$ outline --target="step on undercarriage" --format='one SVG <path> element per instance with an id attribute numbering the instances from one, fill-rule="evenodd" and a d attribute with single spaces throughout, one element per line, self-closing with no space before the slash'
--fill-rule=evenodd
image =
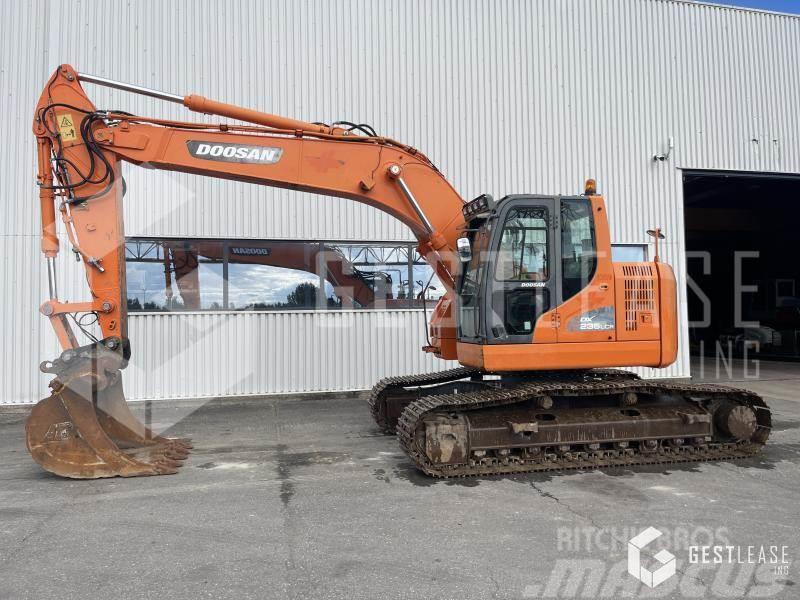
<path id="1" fill-rule="evenodd" d="M 464 367 L 438 373 L 384 379 L 374 387 L 368 402 L 377 424 L 386 433 L 396 432 L 402 447 L 420 470 L 434 477 L 455 477 L 571 469 L 585 469 L 749 458 L 763 447 L 771 430 L 771 412 L 759 396 L 746 390 L 714 385 L 645 381 L 626 371 L 607 369 L 491 375 Z"/>

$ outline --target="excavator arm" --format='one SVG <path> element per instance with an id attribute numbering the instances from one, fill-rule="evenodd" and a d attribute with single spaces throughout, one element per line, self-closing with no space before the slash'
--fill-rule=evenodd
<path id="1" fill-rule="evenodd" d="M 95 312 L 104 337 L 126 337 L 124 245 L 122 214 L 123 181 L 119 164 L 123 161 L 154 168 L 247 182 L 341 197 L 361 202 L 387 212 L 408 225 L 419 241 L 418 251 L 436 271 L 447 291 L 442 305 L 451 306 L 457 269 L 456 242 L 464 226 L 461 198 L 427 157 L 414 149 L 384 137 L 356 135 L 344 128 L 311 124 L 215 102 L 193 95 L 180 99 L 189 109 L 250 122 L 254 125 L 202 124 L 158 120 L 111 111 L 97 111 L 84 91 L 80 80 L 105 81 L 81 75 L 65 64 L 56 71 L 48 83 L 36 109 L 34 128 L 39 148 L 39 183 L 42 208 L 42 250 L 50 260 L 59 250 L 55 232 L 56 204 L 64 222 L 73 251 L 83 260 L 93 300 L 89 303 L 61 303 L 54 297 L 43 304 L 42 312 L 51 319 L 63 349 L 77 346 L 66 316 L 81 312 Z M 444 358 L 455 358 L 455 327 L 442 321 L 451 316 L 449 310 L 436 310 L 434 329 L 442 333 L 431 350 Z M 148 90 L 151 95 L 170 96 Z"/>
<path id="2" fill-rule="evenodd" d="M 64 64 L 50 78 L 35 109 L 33 128 L 38 150 L 38 183 L 42 218 L 42 250 L 48 262 L 50 296 L 40 310 L 51 321 L 63 351 L 59 358 L 42 364 L 42 371 L 53 373 L 52 395 L 35 406 L 27 425 L 27 444 L 34 459 L 47 469 L 63 476 L 84 478 L 174 473 L 192 446 L 188 440 L 163 438 L 144 426 L 132 414 L 124 398 L 120 374 L 130 356 L 127 328 L 122 162 L 156 168 L 335 196 L 361 202 L 389 213 L 406 224 L 418 238 L 418 251 L 435 270 L 447 291 L 433 314 L 432 328 L 436 333 L 428 350 L 444 358 L 456 357 L 455 329 L 451 312 L 457 268 L 456 241 L 464 226 L 463 201 L 429 159 L 411 147 L 373 134 L 369 128 L 308 123 L 217 102 L 193 94 L 183 97 L 80 74 Z M 142 117 L 119 111 L 97 110 L 81 84 L 91 82 L 184 104 L 190 110 L 237 120 L 246 124 L 176 122 Z M 83 263 L 92 300 L 86 302 L 62 302 L 58 297 L 53 261 L 58 254 L 57 213 L 64 225 L 72 251 Z M 102 337 L 96 339 L 83 325 L 85 315 L 94 315 Z M 93 340 L 81 346 L 73 325 Z"/>

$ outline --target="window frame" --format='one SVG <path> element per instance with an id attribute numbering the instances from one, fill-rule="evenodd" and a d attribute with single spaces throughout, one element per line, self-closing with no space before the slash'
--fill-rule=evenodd
<path id="1" fill-rule="evenodd" d="M 644 243 L 611 243 L 611 257 L 613 262 L 649 262 L 648 257 L 648 244 Z M 614 253 L 615 248 L 622 250 L 625 249 L 640 249 L 642 252 L 642 259 L 637 261 L 623 260 L 615 258 Z"/>
<path id="2" fill-rule="evenodd" d="M 597 273 L 600 262 L 597 234 L 597 225 L 596 220 L 590 199 L 584 196 L 578 197 L 561 197 L 559 204 L 559 227 L 558 235 L 560 269 L 559 296 L 559 306 L 577 295 L 587 287 Z M 568 289 L 569 282 L 576 278 L 566 276 L 568 255 L 565 236 L 567 232 L 572 233 L 572 229 L 565 226 L 567 222 L 563 214 L 567 204 L 572 202 L 581 202 L 587 209 L 586 214 L 579 218 L 587 218 L 589 222 L 589 230 L 592 248 L 590 253 L 581 252 L 579 261 L 583 261 L 585 256 L 589 255 L 591 269 L 587 271 L 587 276 L 580 278 L 581 286 L 570 293 Z M 582 265 L 578 262 L 579 270 L 583 274 Z M 574 245 L 570 240 L 570 246 Z"/>
<path id="3" fill-rule="evenodd" d="M 432 309 L 439 297 L 416 301 L 421 286 L 414 280 L 416 268 L 423 267 L 427 270 L 421 283 L 428 291 L 435 286 L 436 273 L 416 251 L 418 243 L 409 241 L 313 240 L 300 240 L 288 239 L 161 236 L 128 236 L 125 240 L 125 261 L 126 273 L 130 272 L 130 266 L 139 262 L 137 258 L 152 250 L 152 246 L 161 246 L 162 242 L 197 243 L 220 243 L 222 258 L 209 261 L 222 264 L 222 288 L 223 308 L 195 309 L 143 309 L 127 308 L 131 314 L 165 314 L 218 313 L 225 314 L 252 313 L 345 312 L 427 310 Z M 391 275 L 399 270 L 400 281 L 392 284 L 396 289 L 406 289 L 406 299 L 396 298 L 397 302 L 390 306 L 379 306 L 332 308 L 327 306 L 326 284 L 328 280 L 323 273 L 304 271 L 318 278 L 316 306 L 291 308 L 285 307 L 248 309 L 230 307 L 231 274 L 229 267 L 232 247 L 265 246 L 278 243 L 317 245 L 320 251 L 332 247 L 361 248 L 354 253 L 346 254 L 347 258 L 362 255 L 362 260 L 383 257 L 388 260 L 394 253 L 396 262 L 376 262 L 363 264 L 391 265 Z M 142 252 L 130 252 L 129 247 L 133 244 L 151 244 L 150 248 Z M 128 288 L 126 296 L 126 304 L 133 299 Z M 438 290 L 444 291 L 439 282 Z M 146 262 L 157 262 L 158 258 Z M 360 264 L 354 260 L 353 265 Z"/>
<path id="4" fill-rule="evenodd" d="M 543 206 L 541 207 L 535 206 L 533 207 L 514 207 L 509 210 L 504 219 L 499 232 L 498 259 L 500 253 L 503 252 L 502 244 L 503 237 L 507 229 L 508 222 L 518 213 L 522 211 L 540 210 L 544 211 L 544 227 L 528 227 L 518 228 L 523 230 L 523 238 L 520 251 L 520 267 L 522 266 L 525 255 L 525 239 L 528 230 L 544 232 L 544 244 L 546 251 L 545 258 L 543 262 L 546 277 L 542 279 L 500 278 L 498 275 L 498 266 L 495 266 L 493 275 L 495 282 L 502 283 L 541 282 L 546 283 L 550 282 L 553 274 L 551 269 L 552 251 L 549 234 L 550 224 L 552 217 L 548 208 Z M 512 257 L 512 270 L 516 259 Z"/>

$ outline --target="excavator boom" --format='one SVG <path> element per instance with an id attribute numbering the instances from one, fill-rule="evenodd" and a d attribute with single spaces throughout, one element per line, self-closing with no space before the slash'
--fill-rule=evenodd
<path id="1" fill-rule="evenodd" d="M 120 373 L 130 357 L 127 326 L 121 161 L 158 168 L 337 196 L 363 202 L 388 212 L 408 225 L 419 239 L 418 251 L 436 270 L 450 297 L 445 306 L 451 306 L 456 267 L 455 244 L 463 225 L 462 200 L 427 157 L 415 149 L 384 137 L 359 135 L 345 127 L 312 124 L 213 101 L 197 95 L 179 96 L 81 74 L 68 65 L 60 66 L 47 83 L 35 111 L 33 127 L 37 140 L 39 170 L 37 179 L 42 213 L 42 250 L 48 262 L 51 296 L 39 308 L 52 324 L 63 351 L 59 359 L 43 363 L 42 369 L 55 375 L 51 396 L 35 406 L 27 427 L 27 444 L 34 458 L 47 469 L 64 476 L 80 478 L 174 473 L 192 445 L 188 440 L 165 439 L 146 428 L 133 415 L 125 402 Z M 239 120 L 247 124 L 205 124 L 167 121 L 133 116 L 125 112 L 98 111 L 84 91 L 82 82 L 93 83 L 183 104 L 191 110 Z M 72 249 L 85 265 L 92 301 L 79 303 L 59 301 L 53 263 L 59 251 L 56 218 L 59 212 Z M 455 330 L 449 309 L 436 311 L 441 326 L 430 350 L 445 358 L 455 358 Z M 82 346 L 72 325 L 79 314 L 95 314 L 101 336 Z M 360 301 L 370 302 L 363 288 L 358 291 Z"/>

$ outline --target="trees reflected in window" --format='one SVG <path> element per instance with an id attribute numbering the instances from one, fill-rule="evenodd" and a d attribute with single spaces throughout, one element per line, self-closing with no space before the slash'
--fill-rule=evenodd
<path id="1" fill-rule="evenodd" d="M 430 268 L 416 252 L 412 244 L 386 245 L 280 241 L 156 239 L 130 239 L 126 245 L 128 305 L 130 311 L 269 310 L 404 309 L 422 307 L 424 301 L 435 302 L 444 291 Z"/>
<path id="2" fill-rule="evenodd" d="M 128 241 L 126 248 L 128 307 L 130 311 L 221 310 L 224 306 L 224 268 L 221 248 L 215 245 L 185 240 L 155 241 Z"/>

